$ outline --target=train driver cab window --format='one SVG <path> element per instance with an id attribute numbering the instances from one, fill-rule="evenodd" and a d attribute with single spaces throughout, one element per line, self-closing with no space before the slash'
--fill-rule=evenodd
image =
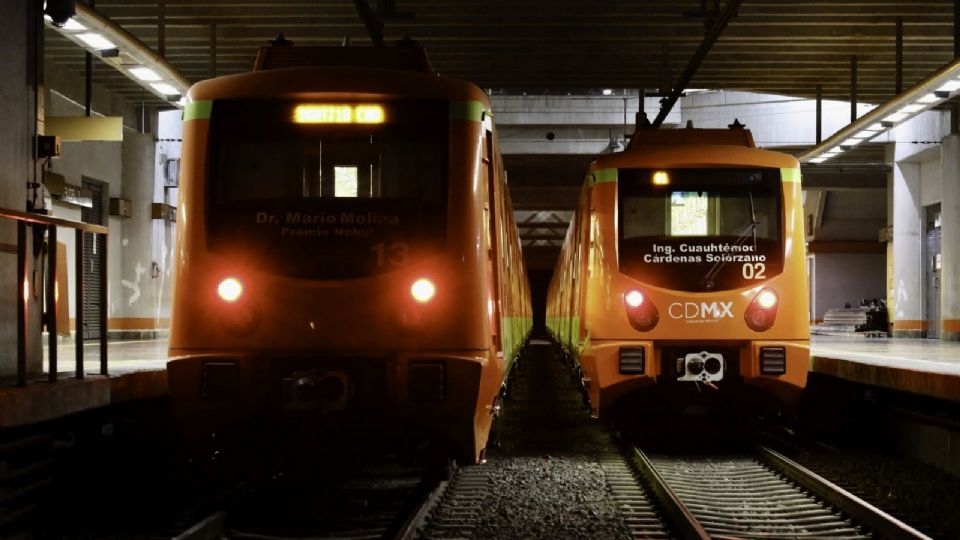
<path id="1" fill-rule="evenodd" d="M 655 285 L 682 290 L 700 291 L 742 287 L 782 272 L 782 200 L 779 169 L 699 168 L 655 171 L 648 169 L 622 169 L 618 173 L 620 268 L 624 273 Z"/>
<path id="2" fill-rule="evenodd" d="M 297 277 L 341 279 L 396 271 L 420 257 L 444 250 L 446 240 L 449 118 L 449 103 L 425 101 L 366 104 L 317 102 L 301 115 L 303 104 L 282 100 L 219 100 L 212 106 L 208 154 L 207 203 L 208 245 L 212 251 L 258 261 L 280 274 Z"/>
<path id="3" fill-rule="evenodd" d="M 707 234 L 707 223 L 708 199 L 703 192 L 687 192 L 677 191 L 670 194 L 670 211 L 668 212 L 670 220 L 669 228 L 671 236 L 702 236 Z"/>
<path id="4" fill-rule="evenodd" d="M 334 185 L 335 189 L 334 194 L 335 197 L 358 197 L 358 167 L 354 166 L 334 166 Z M 369 193 L 364 194 L 369 196 Z"/>

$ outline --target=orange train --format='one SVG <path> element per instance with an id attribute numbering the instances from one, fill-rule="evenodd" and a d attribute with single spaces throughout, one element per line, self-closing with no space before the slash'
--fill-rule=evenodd
<path id="1" fill-rule="evenodd" d="M 190 90 L 184 112 L 184 133 L 168 375 L 176 416 L 195 451 L 214 449 L 210 441 L 278 443 L 264 434 L 281 427 L 301 434 L 309 432 L 363 434 L 402 448 L 429 446 L 468 463 L 480 460 L 499 406 L 507 375 L 531 328 L 529 289 L 487 94 L 472 84 L 435 76 L 421 48 L 329 48 L 276 45 L 261 50 L 254 72 L 202 81 Z"/>
<path id="2" fill-rule="evenodd" d="M 794 412 L 806 383 L 809 360 L 808 303 L 800 171 L 796 158 L 756 148 L 749 130 L 680 130 L 637 130 L 627 151 L 599 157 L 591 164 L 548 291 L 547 325 L 552 335 L 574 360 L 594 416 L 607 416 L 616 411 L 654 411 L 698 414 L 719 410 Z"/>

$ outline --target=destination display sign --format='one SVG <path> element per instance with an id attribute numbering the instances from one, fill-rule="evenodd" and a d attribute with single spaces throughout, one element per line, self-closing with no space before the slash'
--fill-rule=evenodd
<path id="1" fill-rule="evenodd" d="M 766 262 L 767 256 L 763 253 L 759 253 L 756 246 L 748 244 L 735 244 L 723 242 L 717 242 L 705 244 L 690 244 L 681 242 L 677 244 L 654 243 L 650 245 L 650 251 L 642 255 L 643 262 L 650 264 L 692 264 L 726 262 L 739 262 L 743 263 L 756 262 Z"/>
<path id="2" fill-rule="evenodd" d="M 400 215 L 370 211 L 336 211 L 313 213 L 298 211 L 275 212 L 257 211 L 254 215 L 255 226 L 274 229 L 276 236 L 284 238 L 337 237 L 365 237 L 373 235 L 377 227 L 401 225 Z"/>

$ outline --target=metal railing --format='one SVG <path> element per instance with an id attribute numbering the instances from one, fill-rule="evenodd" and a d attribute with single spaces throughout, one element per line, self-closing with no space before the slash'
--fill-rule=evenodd
<path id="1" fill-rule="evenodd" d="M 45 314 L 41 321 L 42 326 L 45 322 L 48 333 L 49 353 L 48 382 L 56 382 L 58 378 L 57 365 L 57 318 L 56 311 L 57 226 L 75 229 L 76 307 L 75 311 L 76 329 L 76 358 L 75 377 L 81 380 L 84 376 L 83 334 L 84 322 L 83 312 L 84 232 L 103 236 L 102 249 L 99 254 L 102 259 L 100 280 L 98 286 L 101 300 L 99 312 L 100 332 L 100 375 L 108 375 L 107 332 L 107 227 L 43 215 L 0 208 L 0 218 L 10 219 L 17 222 L 17 386 L 27 386 L 27 343 L 28 339 L 27 316 L 27 245 L 27 227 L 43 227 L 48 233 L 47 273 L 45 272 L 44 294 Z"/>

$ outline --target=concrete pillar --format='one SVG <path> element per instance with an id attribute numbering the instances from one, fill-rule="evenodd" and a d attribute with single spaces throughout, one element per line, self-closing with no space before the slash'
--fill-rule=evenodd
<path id="1" fill-rule="evenodd" d="M 153 230 L 156 226 L 151 216 L 151 204 L 154 200 L 154 179 L 156 164 L 154 133 L 126 133 L 123 143 L 122 165 L 123 169 L 123 183 L 122 190 L 124 197 L 131 201 L 132 209 L 131 218 L 123 221 L 123 231 L 120 252 L 122 256 L 120 287 L 114 289 L 118 299 L 116 326 L 118 330 L 112 335 L 134 338 L 153 337 L 158 326 L 158 277 L 153 265 L 158 261 L 152 256 Z"/>
<path id="2" fill-rule="evenodd" d="M 41 3 L 35 0 L 11 0 L 3 2 L 3 14 L 0 18 L 0 50 L 6 51 L 0 57 L 0 116 L 3 120 L 3 127 L 0 131 L 0 207 L 21 211 L 26 210 L 27 182 L 34 179 L 32 152 L 32 139 L 36 129 L 35 106 L 36 86 L 35 75 L 36 31 Z M 17 290 L 16 254 L 17 236 L 15 222 L 0 218 L 0 377 L 16 374 L 17 336 Z M 28 315 L 27 324 L 30 331 L 27 347 L 28 371 L 39 371 L 42 354 L 39 326 L 39 305 L 30 293 L 28 303 Z M 33 277 L 34 259 L 31 254 L 27 256 L 28 276 Z"/>
<path id="3" fill-rule="evenodd" d="M 946 137 L 942 140 L 941 155 L 942 176 L 941 207 L 941 241 L 942 257 L 941 280 L 941 338 L 945 340 L 960 341 L 960 135 L 954 134 Z"/>
<path id="4" fill-rule="evenodd" d="M 920 165 L 916 163 L 898 162 L 893 166 L 893 288 L 893 337 L 922 337 L 926 328 L 923 309 L 923 270 L 922 249 L 924 221 L 920 201 Z"/>

